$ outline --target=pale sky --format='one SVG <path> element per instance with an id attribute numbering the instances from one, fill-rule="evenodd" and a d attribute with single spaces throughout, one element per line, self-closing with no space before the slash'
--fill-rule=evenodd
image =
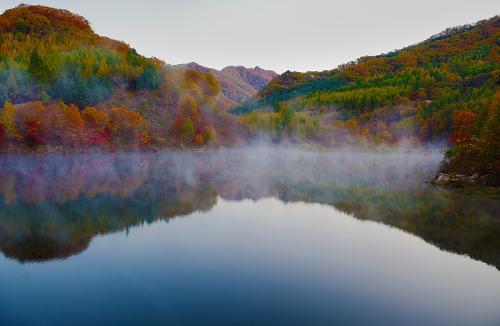
<path id="1" fill-rule="evenodd" d="M 185 63 L 194 61 L 206 66 L 220 69 L 228 65 L 258 66 L 280 72 L 287 70 L 303 71 L 332 69 L 342 63 L 354 60 L 365 55 L 376 55 L 419 42 L 449 27 L 465 24 L 492 17 L 500 13 L 498 0 L 412 0 L 343 1 L 333 0 L 254 0 L 250 1 L 236 0 L 162 0 L 42 0 L 36 1 L 22 0 L 26 3 L 38 4 L 67 9 L 86 17 L 98 34 L 125 41 L 143 55 L 157 57 L 171 64 Z M 0 11 L 17 6 L 20 1 L 0 0 Z"/>

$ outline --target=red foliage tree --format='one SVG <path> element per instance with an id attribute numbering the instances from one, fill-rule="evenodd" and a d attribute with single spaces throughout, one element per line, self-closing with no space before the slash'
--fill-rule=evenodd
<path id="1" fill-rule="evenodd" d="M 89 107 L 84 109 L 81 114 L 84 121 L 85 129 L 85 137 L 88 141 L 90 145 L 95 146 L 104 146 L 110 143 L 110 138 L 110 133 L 109 135 L 110 123 L 109 118 L 106 112 L 100 111 L 93 107 Z"/>
<path id="2" fill-rule="evenodd" d="M 4 145 L 5 147 L 7 137 L 6 136 L 5 129 L 1 121 L 0 122 L 0 147 L 1 149 Z"/>
<path id="3" fill-rule="evenodd" d="M 47 111 L 44 105 L 40 102 L 31 102 L 20 105 L 16 107 L 15 120 L 16 128 L 19 132 L 22 140 L 28 145 L 33 146 L 43 145 L 46 141 L 46 130 L 48 129 L 47 120 Z"/>

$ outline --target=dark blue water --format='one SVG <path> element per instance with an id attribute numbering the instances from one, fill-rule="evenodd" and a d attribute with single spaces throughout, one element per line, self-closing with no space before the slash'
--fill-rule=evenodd
<path id="1" fill-rule="evenodd" d="M 280 162 L 269 152 L 257 163 L 249 158 L 254 154 L 227 152 L 220 154 L 136 155 L 81 157 L 9 157 L 2 160 L 0 234 L 0 325 L 21 325 L 155 324 L 162 325 L 321 325 L 344 324 L 494 325 L 500 324 L 500 286 L 497 201 L 471 198 L 433 188 L 417 181 L 417 173 L 426 174 L 436 166 L 431 153 L 418 160 L 398 154 L 379 154 L 358 159 L 357 154 L 330 156 L 298 152 Z M 396 171 L 388 162 L 414 162 Z M 333 164 L 343 171 L 318 171 Z"/>

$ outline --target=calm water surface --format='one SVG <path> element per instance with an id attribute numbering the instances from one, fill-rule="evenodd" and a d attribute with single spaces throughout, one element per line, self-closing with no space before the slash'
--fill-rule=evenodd
<path id="1" fill-rule="evenodd" d="M 498 200 L 466 196 L 427 185 L 421 181 L 434 172 L 439 162 L 439 152 L 313 153 L 289 149 L 262 147 L 242 150 L 157 154 L 14 156 L 0 158 L 0 325 L 116 324 L 209 325 L 312 325 L 357 324 L 478 325 L 500 325 L 500 204 Z"/>

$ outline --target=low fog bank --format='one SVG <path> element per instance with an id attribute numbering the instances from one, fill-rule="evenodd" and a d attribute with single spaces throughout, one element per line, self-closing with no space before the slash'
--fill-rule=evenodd
<path id="1" fill-rule="evenodd" d="M 441 147 L 426 147 L 410 148 L 405 146 L 391 147 L 374 147 L 369 149 L 354 147 L 345 147 L 334 150 L 320 151 L 306 149 L 289 144 L 276 144 L 260 143 L 244 147 L 213 150 L 198 153 L 188 152 L 178 152 L 174 154 L 157 154 L 158 161 L 168 161 L 173 159 L 174 164 L 170 164 L 171 168 L 188 180 L 192 178 L 200 168 L 205 168 L 214 171 L 214 176 L 235 178 L 245 184 L 258 188 L 279 180 L 290 185 L 299 184 L 306 182 L 315 183 L 323 183 L 327 182 L 350 185 L 381 186 L 385 187 L 396 186 L 413 186 L 417 184 L 422 184 L 433 176 L 438 169 L 445 149 Z M 203 167 L 198 164 L 203 161 Z"/>
<path id="2" fill-rule="evenodd" d="M 444 148 L 410 148 L 406 146 L 363 149 L 352 147 L 326 151 L 313 151 L 288 144 L 260 143 L 238 148 L 225 148 L 197 151 L 179 151 L 156 153 L 85 154 L 9 155 L 0 157 L 0 193 L 8 203 L 18 198 L 25 198 L 28 202 L 49 199 L 58 201 L 70 199 L 76 199 L 80 196 L 91 197 L 101 193 L 106 193 L 119 196 L 130 196 L 141 188 L 149 188 L 151 192 L 161 192 L 172 184 L 194 188 L 209 185 L 222 195 L 232 192 L 228 197 L 256 197 L 274 193 L 276 188 L 293 188 L 306 186 L 335 187 L 373 187 L 386 190 L 396 188 L 411 189 L 424 186 L 426 181 L 433 177 L 439 167 Z"/>
<path id="3" fill-rule="evenodd" d="M 409 148 L 405 146 L 391 147 L 374 147 L 369 149 L 356 147 L 346 147 L 324 151 L 314 151 L 285 144 L 279 145 L 258 144 L 244 148 L 219 150 L 213 153 L 224 167 L 230 169 L 224 162 L 237 162 L 237 166 L 232 166 L 234 173 L 239 173 L 262 181 L 266 179 L 280 176 L 285 177 L 290 181 L 310 181 L 314 182 L 327 181 L 345 184 L 385 185 L 410 183 L 424 181 L 425 176 L 431 177 L 439 167 L 444 149 L 439 147 L 427 148 L 422 147 L 414 148 Z"/>

